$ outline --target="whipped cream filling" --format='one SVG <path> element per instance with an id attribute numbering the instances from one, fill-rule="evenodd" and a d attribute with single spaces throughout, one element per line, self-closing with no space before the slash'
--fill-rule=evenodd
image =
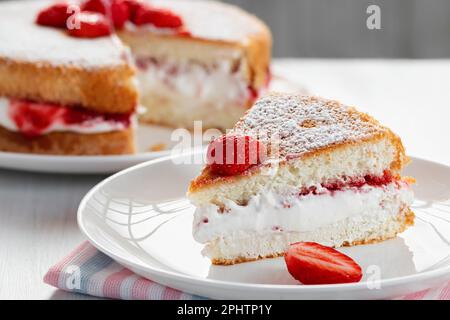
<path id="1" fill-rule="evenodd" d="M 350 217 L 370 215 L 380 215 L 385 216 L 398 214 L 402 206 L 409 206 L 413 201 L 413 192 L 408 184 L 401 182 L 393 182 L 384 186 L 375 186 L 365 185 L 359 188 L 349 188 L 338 191 L 321 193 L 317 195 L 311 194 L 303 196 L 283 196 L 270 192 L 262 193 L 253 197 L 246 206 L 241 206 L 232 201 L 225 201 L 225 209 L 222 213 L 216 205 L 199 206 L 194 213 L 193 236 L 197 241 L 204 243 L 240 230 L 256 232 L 310 232 L 322 227 L 336 223 Z"/>
<path id="2" fill-rule="evenodd" d="M 138 76 L 141 91 L 143 95 L 155 92 L 170 96 L 178 95 L 183 97 L 183 106 L 194 108 L 199 105 L 199 100 L 203 103 L 210 104 L 220 110 L 232 103 L 241 105 L 247 101 L 250 97 L 250 93 L 248 87 L 249 83 L 238 70 L 234 72 L 230 61 L 224 60 L 219 62 L 213 66 L 206 66 L 190 61 L 173 61 L 169 60 L 161 61 L 157 61 L 151 58 L 142 58 L 136 57 L 136 63 L 139 69 Z"/>
<path id="3" fill-rule="evenodd" d="M 105 120 L 100 116 L 78 123 L 66 123 L 57 118 L 46 128 L 41 131 L 40 134 L 45 134 L 53 132 L 73 132 L 83 134 L 88 134 L 101 133 L 124 130 L 130 126 L 122 121 Z M 10 131 L 17 132 L 22 132 L 16 123 L 11 117 L 9 107 L 10 109 L 10 99 L 4 97 L 0 97 L 0 125 Z M 137 119 L 135 115 L 130 115 L 130 124 L 132 127 L 136 125 Z"/>
<path id="4" fill-rule="evenodd" d="M 169 28 L 157 27 L 149 23 L 144 25 L 138 26 L 133 23 L 129 21 L 127 21 L 124 26 L 125 29 L 131 32 L 149 32 L 156 35 L 175 35 L 179 34 L 179 30 L 176 28 Z"/>

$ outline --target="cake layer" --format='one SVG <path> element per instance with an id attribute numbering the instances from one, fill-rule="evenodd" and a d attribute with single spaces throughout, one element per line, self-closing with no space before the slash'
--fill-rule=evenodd
<path id="1" fill-rule="evenodd" d="M 189 108 L 189 104 L 192 106 L 195 102 L 194 98 L 187 104 L 186 97 L 175 93 L 171 95 L 164 95 L 156 91 L 151 91 L 141 97 L 141 103 L 146 107 L 147 111 L 139 116 L 140 121 L 148 123 L 158 124 L 178 128 L 186 128 L 192 130 L 194 126 L 194 121 L 201 121 L 202 129 L 217 128 L 215 129 L 223 130 L 231 128 L 247 109 L 250 103 L 241 105 L 235 104 L 228 104 L 219 110 L 215 110 L 215 104 L 208 103 L 199 101 L 195 104 L 195 108 Z"/>
<path id="2" fill-rule="evenodd" d="M 245 105 L 252 95 L 249 89 L 250 84 L 244 77 L 238 64 L 234 66 L 233 62 L 217 60 L 215 63 L 207 64 L 190 60 L 179 61 L 171 59 L 138 58 L 139 71 L 138 76 L 141 91 L 143 95 L 150 98 L 153 93 L 157 93 L 170 97 L 173 95 L 177 95 L 185 99 L 184 103 L 180 104 L 180 108 L 184 108 L 188 111 L 196 107 L 197 103 L 211 104 L 210 113 L 224 108 L 230 104 Z"/>
<path id="3" fill-rule="evenodd" d="M 245 203 L 253 196 L 265 190 L 281 193 L 287 188 L 302 188 L 350 177 L 370 175 L 377 176 L 388 170 L 394 175 L 398 175 L 401 169 L 408 160 L 400 139 L 387 128 L 382 126 L 369 116 L 337 102 L 320 98 L 287 94 L 269 94 L 258 101 L 246 115 L 235 126 L 234 133 L 258 136 L 258 140 L 265 144 L 269 152 L 269 156 L 265 162 L 248 170 L 244 173 L 232 176 L 221 176 L 213 174 L 207 165 L 203 171 L 190 185 L 188 196 L 197 205 L 212 203 L 221 203 L 229 199 L 239 204 Z"/>
<path id="4" fill-rule="evenodd" d="M 230 129 L 254 101 L 256 89 L 251 89 L 250 81 L 246 78 L 246 74 L 243 62 L 238 59 L 221 59 L 219 54 L 214 62 L 207 62 L 196 59 L 150 58 L 137 57 L 138 73 L 142 104 L 148 111 L 140 117 L 142 121 L 178 127 L 193 128 L 194 121 L 201 120 L 203 129 L 213 128 Z"/>
<path id="5" fill-rule="evenodd" d="M 71 132 L 83 134 L 103 133 L 114 131 L 119 131 L 127 129 L 135 123 L 135 116 L 132 114 L 101 114 L 79 108 L 61 106 L 53 104 L 39 103 L 21 100 L 9 99 L 5 97 L 0 97 L 0 126 L 14 132 L 18 132 L 29 137 L 42 135 L 54 132 Z"/>
<path id="6" fill-rule="evenodd" d="M 134 134 L 131 127 L 125 130 L 102 133 L 86 134 L 82 134 L 70 132 L 55 132 L 31 138 L 27 137 L 20 133 L 10 131 L 0 126 L 0 151 L 24 153 L 53 154 L 51 155 L 106 155 L 127 154 L 134 153 L 135 149 L 134 140 Z"/>
<path id="7" fill-rule="evenodd" d="M 213 264 L 227 265 L 267 258 L 282 256 L 290 244 L 302 241 L 315 242 L 332 247 L 357 245 L 377 242 L 393 238 L 399 233 L 403 232 L 407 227 L 413 224 L 414 218 L 414 214 L 407 208 L 403 208 L 394 215 L 386 215 L 370 216 L 372 215 L 350 217 L 334 224 L 323 227 L 314 231 L 302 232 L 266 232 L 260 233 L 254 232 L 237 232 L 233 235 L 218 238 L 207 245 L 204 250 L 204 254 L 211 258 Z"/>
<path id="8" fill-rule="evenodd" d="M 104 37 L 91 39 L 72 38 L 59 29 L 35 25 L 36 16 L 39 10 L 48 6 L 52 1 L 38 1 L 12 1 L 1 4 L 0 15 L 0 96 L 7 96 L 17 98 L 51 102 L 68 105 L 79 105 L 99 112 L 122 113 L 131 113 L 137 105 L 138 96 L 134 78 L 135 71 L 131 64 L 130 56 L 127 50 L 116 36 Z"/>
<path id="9" fill-rule="evenodd" d="M 394 215 L 398 213 L 402 207 L 409 207 L 413 200 L 413 194 L 408 182 L 394 181 L 382 186 L 365 184 L 360 187 L 346 187 L 336 190 L 330 190 L 320 186 L 312 192 L 305 195 L 299 190 L 294 193 L 278 194 L 268 191 L 252 197 L 246 205 L 237 205 L 234 201 L 227 200 L 222 208 L 212 204 L 198 207 L 195 213 L 193 232 L 195 240 L 203 243 L 236 233 L 255 232 L 259 233 L 270 232 L 310 232 L 346 219 L 361 216 L 379 216 Z M 348 235 L 351 241 L 353 236 Z M 336 242 L 334 246 L 340 246 Z"/>
<path id="10" fill-rule="evenodd" d="M 286 163 L 275 163 L 272 167 L 262 171 L 257 168 L 258 174 L 249 173 L 245 175 L 226 177 L 212 176 L 207 169 L 191 184 L 189 196 L 193 203 L 201 206 L 209 203 L 222 204 L 228 200 L 241 204 L 247 203 L 250 198 L 264 191 L 271 191 L 277 193 L 288 193 L 292 190 L 298 190 L 344 179 L 348 177 L 360 177 L 368 175 L 379 176 L 383 175 L 384 171 L 390 169 L 397 156 L 396 148 L 389 139 L 381 137 L 373 140 L 356 144 L 345 144 L 335 148 L 329 152 L 319 152 L 293 159 Z"/>

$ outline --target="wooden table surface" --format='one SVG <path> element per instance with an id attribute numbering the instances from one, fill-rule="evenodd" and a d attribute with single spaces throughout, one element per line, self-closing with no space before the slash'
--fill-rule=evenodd
<path id="1" fill-rule="evenodd" d="M 416 156 L 450 165 L 450 123 L 450 60 L 424 60 L 420 61 L 392 60 L 316 60 L 284 59 L 275 61 L 273 70 L 276 76 L 282 76 L 302 84 L 312 93 L 345 102 L 371 114 L 391 128 L 402 137 L 407 151 L 411 155 Z M 76 211 L 79 201 L 88 190 L 105 177 L 100 175 L 61 175 L 30 173 L 4 170 L 0 170 L 0 299 L 87 299 L 85 296 L 67 293 L 57 290 L 43 283 L 42 279 L 47 269 L 84 240 L 76 225 Z"/>

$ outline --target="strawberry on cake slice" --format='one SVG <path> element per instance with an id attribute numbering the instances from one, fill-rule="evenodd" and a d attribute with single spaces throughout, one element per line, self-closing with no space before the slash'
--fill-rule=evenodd
<path id="1" fill-rule="evenodd" d="M 400 138 L 368 115 L 337 102 L 316 97 L 274 93 L 259 100 L 235 126 L 231 131 L 211 142 L 208 149 L 207 164 L 199 176 L 190 183 L 188 196 L 196 208 L 193 226 L 193 235 L 196 240 L 207 245 L 203 251 L 216 264 L 231 264 L 282 255 L 290 244 L 302 241 L 315 242 L 332 247 L 348 246 L 374 242 L 392 238 L 413 224 L 414 215 L 410 208 L 413 198 L 411 187 L 414 179 L 401 176 L 401 170 L 408 161 Z"/>

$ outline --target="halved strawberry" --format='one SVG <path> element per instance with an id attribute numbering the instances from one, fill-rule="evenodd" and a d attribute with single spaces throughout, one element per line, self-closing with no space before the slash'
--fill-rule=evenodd
<path id="1" fill-rule="evenodd" d="M 130 21 L 134 21 L 136 14 L 139 8 L 143 5 L 144 5 L 141 1 L 137 0 L 123 0 L 124 3 L 128 6 L 129 14 L 129 19 Z"/>
<path id="2" fill-rule="evenodd" d="M 129 7 L 124 1 L 120 0 L 113 0 L 111 4 L 111 15 L 113 23 L 115 27 L 115 28 L 119 29 L 123 28 L 124 24 L 129 20 L 130 16 L 130 12 Z"/>
<path id="3" fill-rule="evenodd" d="M 166 9 L 159 8 L 155 8 L 149 5 L 145 5 L 143 4 L 137 8 L 133 21 L 133 23 L 139 26 L 146 24 L 151 24 L 159 28 L 178 28 L 183 26 L 183 22 L 182 18 L 171 11 Z"/>
<path id="4" fill-rule="evenodd" d="M 357 282 L 361 280 L 362 276 L 362 271 L 360 266 L 352 259 L 346 255 L 332 248 L 324 246 L 314 242 L 299 242 L 290 245 L 285 255 L 285 260 L 289 273 L 297 280 L 304 284 L 332 284 Z"/>
<path id="5" fill-rule="evenodd" d="M 107 8 L 110 4 L 110 0 L 88 0 L 83 2 L 82 2 L 80 7 L 81 11 L 87 11 L 100 13 L 105 15 L 107 12 Z"/>
<path id="6" fill-rule="evenodd" d="M 55 105 L 42 103 L 38 103 L 22 100 L 11 100 L 9 106 L 8 112 L 10 117 L 14 122 L 19 130 L 24 136 L 33 137 L 40 135 L 58 118 L 64 113 L 64 109 Z"/>
<path id="7" fill-rule="evenodd" d="M 125 23 L 130 17 L 130 12 L 128 4 L 123 0 L 88 0 L 83 2 L 81 6 L 81 10 L 84 11 L 95 12 L 100 13 L 111 19 L 115 27 L 119 29 L 123 27 Z"/>
<path id="8" fill-rule="evenodd" d="M 75 20 L 79 22 L 79 28 L 68 29 L 68 34 L 71 36 L 85 38 L 94 38 L 99 37 L 106 36 L 111 34 L 111 28 L 109 22 L 104 15 L 98 13 L 90 12 L 80 12 L 75 16 Z"/>
<path id="9" fill-rule="evenodd" d="M 261 163 L 264 159 L 266 155 L 266 150 L 264 144 L 252 137 L 247 135 L 223 135 L 209 143 L 207 154 L 207 163 L 212 172 L 221 175 L 235 175 L 243 172 L 252 166 Z"/>
<path id="10" fill-rule="evenodd" d="M 36 19 L 36 23 L 40 25 L 55 27 L 60 28 L 65 28 L 67 20 L 71 14 L 67 12 L 70 4 L 66 2 L 58 2 L 40 11 Z"/>

